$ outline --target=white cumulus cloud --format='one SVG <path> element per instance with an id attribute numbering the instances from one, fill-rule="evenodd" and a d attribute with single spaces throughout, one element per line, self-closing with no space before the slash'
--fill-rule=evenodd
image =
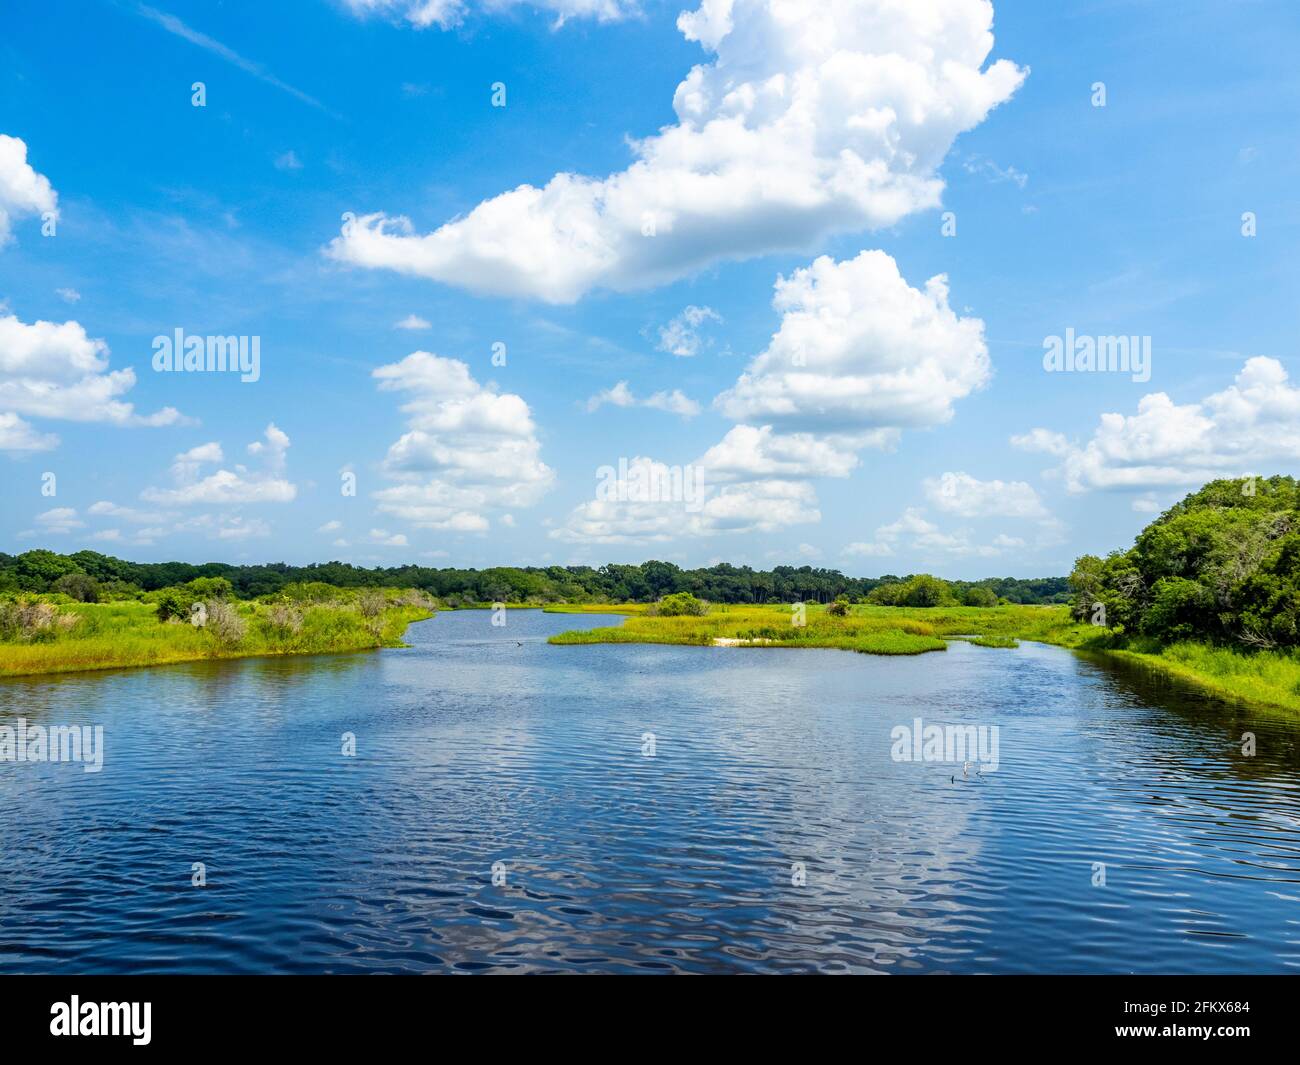
<path id="1" fill-rule="evenodd" d="M 48 178 L 34 170 L 27 160 L 27 145 L 22 139 L 0 133 L 0 248 L 11 240 L 13 220 L 24 216 L 52 213 L 58 218 L 57 195 Z"/>
<path id="2" fill-rule="evenodd" d="M 341 262 L 427 278 L 478 292 L 570 303 L 597 286 L 625 291 L 682 277 L 717 261 L 814 247 L 831 234 L 892 225 L 910 213 L 939 205 L 943 184 L 936 171 L 958 135 L 974 127 L 1016 91 L 1027 73 L 1005 59 L 984 67 L 993 46 L 990 0 L 823 0 L 815 5 L 778 0 L 707 0 L 678 18 L 679 30 L 713 56 L 694 67 L 675 90 L 676 123 L 631 144 L 636 159 L 628 168 L 603 179 L 562 172 L 541 187 L 523 183 L 430 232 L 418 235 L 409 219 L 372 210 L 354 221 L 326 250 Z"/>
<path id="3" fill-rule="evenodd" d="M 874 541 L 850 543 L 844 550 L 844 555 L 882 558 L 900 555 L 920 559 L 941 559 L 971 557 L 994 558 L 1026 545 L 1023 539 L 1001 534 L 982 544 L 969 528 L 946 532 L 927 518 L 919 508 L 907 507 L 897 520 L 877 527 Z"/>
<path id="4" fill-rule="evenodd" d="M 773 479 L 710 487 L 696 472 L 677 470 L 647 457 L 637 456 L 592 500 L 574 508 L 563 524 L 549 533 L 552 538 L 575 543 L 647 543 L 728 533 L 771 532 L 787 526 L 821 520 L 812 486 L 802 482 Z M 672 493 L 644 490 L 650 484 L 683 486 L 686 490 Z"/>
<path id="5" fill-rule="evenodd" d="M 170 488 L 145 488 L 140 497 L 149 502 L 175 506 L 221 505 L 294 501 L 297 494 L 296 486 L 283 477 L 284 456 L 289 446 L 289 438 L 272 423 L 268 426 L 263 439 L 248 445 L 248 453 L 262 458 L 265 469 L 254 470 L 237 463 L 230 469 L 222 468 L 203 475 L 205 466 L 222 463 L 224 459 L 220 444 L 215 441 L 203 444 L 175 456 L 171 470 L 175 485 Z M 247 535 L 262 535 L 248 530 L 260 528 L 258 524 L 250 522 L 239 525 L 241 531 L 227 535 L 218 532 L 219 538 L 241 538 Z"/>
<path id="6" fill-rule="evenodd" d="M 10 437 L 31 447 L 32 441 L 57 442 L 57 438 L 34 434 L 17 415 L 85 422 L 103 422 L 121 426 L 166 426 L 185 421 L 177 410 L 169 407 L 147 416 L 137 414 L 132 404 L 119 398 L 137 383 L 132 368 L 109 370 L 109 348 L 103 340 L 91 338 L 77 321 L 58 323 L 41 320 L 28 324 L 11 314 L 0 314 L 0 446 Z"/>
<path id="7" fill-rule="evenodd" d="M 44 512 L 36 516 L 36 522 L 45 532 L 55 534 L 65 534 L 75 529 L 84 527 L 84 522 L 79 519 L 75 508 L 59 507 Z"/>
<path id="8" fill-rule="evenodd" d="M 715 398 L 714 408 L 740 422 L 693 464 L 701 470 L 708 500 L 704 513 L 677 522 L 677 535 L 706 535 L 734 528 L 773 528 L 819 520 L 813 477 L 848 477 L 858 465 L 860 450 L 893 448 L 905 429 L 937 425 L 953 417 L 956 402 L 984 385 L 991 373 L 982 320 L 953 313 L 944 277 L 932 278 L 922 290 L 908 286 L 890 255 L 868 250 L 843 263 L 824 257 L 776 283 L 775 307 L 783 317 L 767 349 L 754 358 L 733 387 Z M 569 539 L 633 538 L 633 529 L 647 530 L 668 519 L 642 504 L 598 499 L 575 510 L 569 522 L 554 534 Z M 630 405 L 636 400 L 624 381 L 590 402 Z"/>
<path id="9" fill-rule="evenodd" d="M 382 390 L 405 392 L 410 398 L 402 407 L 409 428 L 389 449 L 382 468 L 395 483 L 375 493 L 379 510 L 419 526 L 454 531 L 482 531 L 490 524 L 484 511 L 531 506 L 553 485 L 554 472 L 540 460 L 540 444 L 528 404 L 518 395 L 497 392 L 494 386 L 477 383 L 465 362 L 418 350 L 396 363 L 379 367 L 373 374 Z"/>
<path id="10" fill-rule="evenodd" d="M 927 479 L 923 485 L 927 498 L 938 509 L 964 517 L 986 517 L 995 516 L 1043 520 L 1049 517 L 1047 510 L 1033 487 L 1024 482 L 1007 482 L 1000 480 L 981 481 L 963 472 L 946 472 L 939 477 Z"/>
<path id="11" fill-rule="evenodd" d="M 1104 413 L 1089 440 L 1075 444 L 1062 434 L 1039 428 L 1012 438 L 1012 444 L 1023 449 L 1047 452 L 1062 460 L 1058 468 L 1070 492 L 1112 489 L 1146 491 L 1163 488 L 1191 488 L 1217 478 L 1290 469 L 1300 460 L 1300 388 L 1291 385 L 1287 371 L 1278 360 L 1264 356 L 1248 359 L 1230 386 L 1195 403 L 1177 404 L 1165 392 L 1149 393 L 1140 400 L 1135 414 Z"/>
<path id="12" fill-rule="evenodd" d="M 23 451 L 39 451 L 50 450 L 58 446 L 59 440 L 57 435 L 38 432 L 28 423 L 13 413 L 0 413 L 0 451 L 18 452 Z"/>
<path id="13" fill-rule="evenodd" d="M 714 402 L 722 413 L 740 422 L 770 424 L 780 429 L 847 433 L 937 425 L 952 418 L 954 403 L 986 384 L 991 372 L 981 319 L 959 316 L 949 307 L 947 277 L 932 277 L 921 291 L 906 284 L 892 258 L 881 251 L 864 251 L 854 259 L 837 262 L 825 256 L 777 281 L 773 306 L 783 313 L 782 324 L 766 350 L 753 360 L 734 386 Z"/>

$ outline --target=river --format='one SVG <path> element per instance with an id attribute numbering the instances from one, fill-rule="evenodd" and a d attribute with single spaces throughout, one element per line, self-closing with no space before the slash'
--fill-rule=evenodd
<path id="1" fill-rule="evenodd" d="M 0 724 L 103 726 L 103 770 L 70 763 L 0 763 L 0 972 L 183 972 L 1288 972 L 1300 967 L 1300 724 L 1222 705 L 1134 669 L 1031 643 L 1010 651 L 954 643 L 947 652 L 893 659 L 838 651 L 632 645 L 548 646 L 548 634 L 618 619 L 511 610 L 502 629 L 483 611 L 449 612 L 409 629 L 410 648 L 340 656 L 244 660 L 0 681 Z M 971 724 L 996 741 L 997 764 L 901 759 L 897 728 L 913 729 Z"/>

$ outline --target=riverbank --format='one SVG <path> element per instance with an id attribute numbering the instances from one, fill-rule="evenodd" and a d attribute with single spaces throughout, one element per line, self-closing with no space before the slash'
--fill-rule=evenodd
<path id="1" fill-rule="evenodd" d="M 1300 659 L 1284 652 L 1244 652 L 1193 642 L 1182 642 L 1161 646 L 1134 641 L 1122 645 L 1112 634 L 1073 621 L 1066 606 L 1022 606 L 931 608 L 852 606 L 844 617 L 831 616 L 823 605 L 808 605 L 804 625 L 794 625 L 791 606 L 713 606 L 704 617 L 656 617 L 639 603 L 612 606 L 566 606 L 547 610 L 569 613 L 615 613 L 628 615 L 621 626 L 562 633 L 549 639 L 552 644 L 653 643 L 746 648 L 798 647 L 836 648 L 871 654 L 917 654 L 945 650 L 949 640 L 962 639 L 976 646 L 994 649 L 1015 647 L 1020 639 L 1045 643 L 1124 660 L 1186 684 L 1216 698 L 1291 715 L 1300 715 Z"/>
<path id="2" fill-rule="evenodd" d="M 1122 659 L 1221 699 L 1292 716 L 1300 715 L 1300 659 L 1282 652 L 1241 652 L 1188 641 L 1159 647 L 1132 641 L 1124 646 L 1092 626 L 1072 622 L 1067 608 L 1031 606 L 924 608 L 852 606 L 844 617 L 832 616 L 823 605 L 808 605 L 804 625 L 792 625 L 794 614 L 790 606 L 713 606 L 705 616 L 657 617 L 649 604 L 550 604 L 542 607 L 547 613 L 623 615 L 623 625 L 560 633 L 548 641 L 557 645 L 650 643 L 738 648 L 831 648 L 880 655 L 914 655 L 945 651 L 950 641 L 959 639 L 992 650 L 1015 647 L 1021 639 Z M 199 628 L 179 618 L 160 624 L 155 604 L 131 601 L 100 604 L 37 602 L 27 604 L 26 626 L 0 640 L 0 678 L 167 664 L 208 659 L 339 653 L 400 646 L 409 624 L 435 616 L 435 607 L 408 592 L 390 590 L 338 601 L 297 603 L 238 601 L 226 603 L 213 622 Z"/>
<path id="3" fill-rule="evenodd" d="M 34 602 L 24 604 L 0 647 L 0 677 L 22 676 L 157 665 L 211 659 L 337 653 L 400 646 L 408 624 L 435 616 L 427 604 L 413 602 L 407 593 L 390 592 L 367 601 L 290 604 L 256 602 L 224 602 L 206 611 L 202 627 L 177 618 L 160 623 L 156 604 L 128 601 L 101 604 Z"/>

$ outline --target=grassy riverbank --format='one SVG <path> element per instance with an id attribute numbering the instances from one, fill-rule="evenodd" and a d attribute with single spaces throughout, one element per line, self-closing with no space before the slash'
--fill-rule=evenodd
<path id="1" fill-rule="evenodd" d="M 1025 606 L 912 608 L 856 605 L 838 617 L 822 606 L 809 605 L 804 625 L 794 625 L 790 606 L 712 606 L 704 616 L 659 616 L 652 604 L 555 604 L 544 607 L 550 613 L 625 615 L 622 625 L 562 633 L 549 639 L 552 644 L 644 643 L 742 647 L 829 648 L 884 655 L 912 655 L 944 650 L 956 638 L 990 649 L 1014 648 L 1019 640 L 1037 641 L 1123 659 L 1223 699 L 1300 715 L 1300 658 L 1288 652 L 1244 652 L 1188 641 L 1165 644 L 1139 640 L 1121 641 L 1104 630 L 1073 622 L 1066 607 Z M 314 584 L 297 597 L 209 603 L 207 623 L 197 627 L 182 617 L 160 622 L 157 603 L 132 600 L 106 603 L 78 603 L 61 596 L 30 597 L 0 604 L 0 677 L 258 656 L 318 654 L 400 646 L 408 624 L 434 616 L 435 602 L 418 592 L 390 590 L 351 591 Z"/>
<path id="2" fill-rule="evenodd" d="M 1300 658 L 1287 652 L 1244 652 L 1188 641 L 1164 645 L 1138 640 L 1123 642 L 1104 630 L 1072 621 L 1067 607 L 1022 606 L 927 608 L 852 606 L 844 617 L 831 616 L 823 606 L 809 605 L 804 626 L 793 625 L 790 606 L 713 606 L 705 616 L 656 617 L 640 604 L 568 606 L 547 610 L 570 613 L 619 613 L 629 615 L 621 626 L 562 633 L 550 639 L 552 644 L 651 643 L 711 646 L 798 647 L 837 648 L 871 654 L 916 654 L 946 649 L 948 640 L 961 639 L 985 648 L 1011 648 L 1024 639 L 1121 658 L 1193 686 L 1215 697 L 1300 715 Z"/>
<path id="3" fill-rule="evenodd" d="M 391 590 L 321 602 L 227 601 L 205 604 L 202 627 L 178 618 L 160 622 L 157 604 L 135 601 L 104 603 L 68 603 L 44 598 L 4 604 L 0 624 L 0 677 L 154 665 L 206 659 L 333 653 L 402 645 L 402 637 L 409 623 L 433 616 L 433 610 L 424 597 Z"/>

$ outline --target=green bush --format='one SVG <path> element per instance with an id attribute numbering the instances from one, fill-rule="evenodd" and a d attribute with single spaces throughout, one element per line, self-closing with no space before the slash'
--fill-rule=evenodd
<path id="1" fill-rule="evenodd" d="M 225 578 L 219 577 L 200 577 L 188 582 L 183 587 L 197 600 L 222 600 L 231 598 L 233 594 L 233 587 L 231 582 Z"/>
<path id="2" fill-rule="evenodd" d="M 997 606 L 999 601 L 997 596 L 989 587 L 982 585 L 973 585 L 964 590 L 961 600 L 964 606 L 984 608 Z"/>
<path id="3" fill-rule="evenodd" d="M 868 601 L 876 605 L 930 608 L 935 607 L 957 605 L 957 600 L 948 582 L 928 574 L 918 574 L 903 581 L 882 585 L 872 591 L 868 597 Z"/>
<path id="4" fill-rule="evenodd" d="M 195 598 L 184 590 L 179 588 L 166 588 L 154 593 L 150 593 L 146 598 L 157 604 L 157 617 L 159 622 L 164 623 L 173 620 L 188 621 Z"/>
<path id="5" fill-rule="evenodd" d="M 65 574 L 56 579 L 51 585 L 51 592 L 66 595 L 75 601 L 93 603 L 100 601 L 100 585 L 94 578 L 83 572 L 78 571 Z"/>
<path id="6" fill-rule="evenodd" d="M 657 604 L 657 611 L 660 616 L 702 616 L 707 613 L 707 604 L 697 598 L 689 592 L 678 592 L 663 597 Z"/>

